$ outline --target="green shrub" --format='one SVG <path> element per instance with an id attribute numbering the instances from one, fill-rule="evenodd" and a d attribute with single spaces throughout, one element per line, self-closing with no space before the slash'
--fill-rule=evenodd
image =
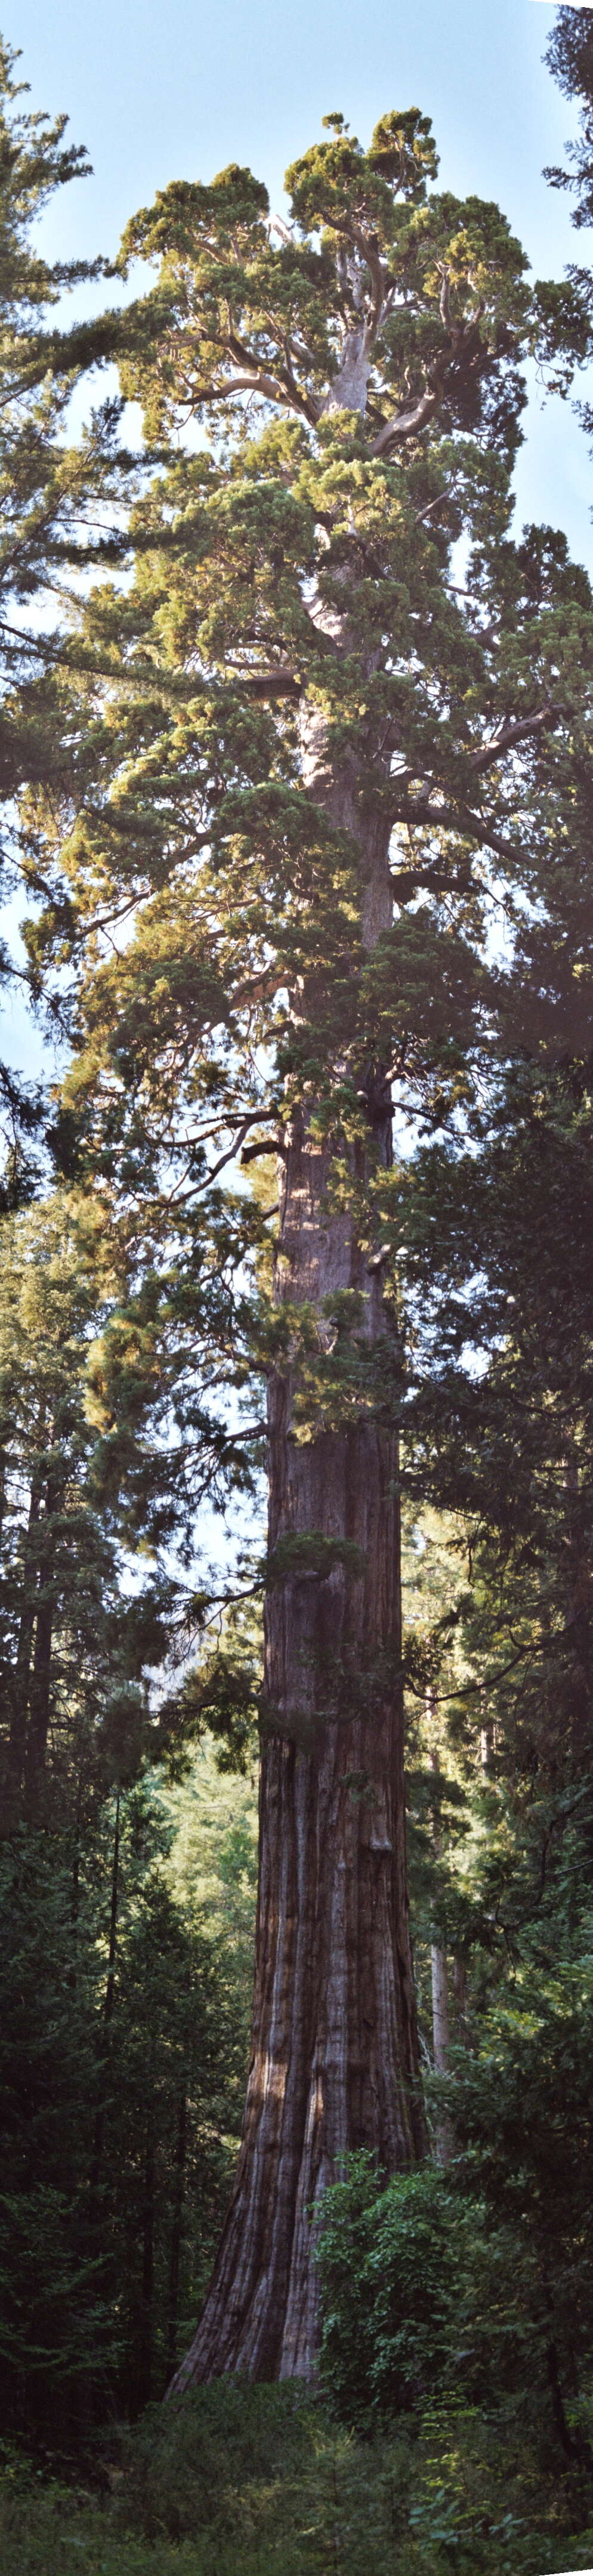
<path id="1" fill-rule="evenodd" d="M 224 2383 L 192 2394 L 175 2410 L 152 2411 L 131 2440 L 129 2465 L 124 2477 L 105 2460 L 115 2490 L 98 2497 L 83 2486 L 47 2481 L 14 2459 L 0 2473 L 0 2564 L 3 2576 L 125 2576 L 396 2576 L 489 2576 L 541 2576 L 542 2569 L 588 2568 L 593 2558 L 593 2539 L 578 2482 L 551 2477 L 510 2424 L 504 2446 L 478 2410 L 449 2399 L 402 2418 L 396 2431 L 358 2439 L 332 2424 L 324 2407 L 295 2390 Z"/>
<path id="2" fill-rule="evenodd" d="M 197 2533 L 216 2516 L 220 2524 L 237 2527 L 237 2500 L 252 2482 L 270 2487 L 280 2478 L 302 2477 L 315 2454 L 315 2432 L 311 2404 L 300 2385 L 252 2385 L 235 2378 L 225 2378 L 186 2392 L 182 2400 L 148 2409 L 128 2440 L 126 2451 L 126 2508 L 135 2524 L 152 2539 L 164 2532 L 175 2540 Z"/>
<path id="3" fill-rule="evenodd" d="M 372 2156 L 364 2150 L 347 2158 L 343 2179 L 325 2191 L 317 2252 L 321 2278 L 322 2316 L 321 2380 L 342 2421 L 363 2426 L 379 2411 L 395 2413 L 412 2407 L 442 2386 L 443 2378 L 461 2374 L 467 2299 L 468 2237 L 475 2228 L 475 2213 L 433 2167 L 427 2166 L 396 2177 L 382 2188 Z"/>

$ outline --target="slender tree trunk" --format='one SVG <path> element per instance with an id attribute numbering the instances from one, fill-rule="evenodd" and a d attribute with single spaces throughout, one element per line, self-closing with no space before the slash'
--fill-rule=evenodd
<path id="1" fill-rule="evenodd" d="M 118 1786 L 116 1797 L 111 1885 L 108 1969 L 104 2002 L 104 2029 L 108 2029 L 112 2017 L 114 2000 L 119 1892 L 120 1799 L 120 1790 Z"/>
<path id="2" fill-rule="evenodd" d="M 588 1738 L 590 1699 L 590 1652 L 592 1589 L 590 1548 L 583 1536 L 578 1454 L 572 1429 L 571 1447 L 567 1447 L 563 1463 L 563 1480 L 565 1496 L 565 1629 L 568 1652 L 571 1688 L 571 1731 L 574 1755 L 577 1761 Z"/>
<path id="3" fill-rule="evenodd" d="M 432 2004 L 433 2058 L 435 2073 L 446 2076 L 448 2070 L 450 2038 L 449 1992 L 449 1967 L 447 1950 L 443 1944 L 433 1943 L 431 1947 L 431 1982 Z M 451 2122 L 447 2113 L 440 2110 L 435 2127 L 435 2156 L 437 2164 L 444 2167 L 450 2162 L 454 2142 Z M 439 1811 L 435 1805 L 433 1829 L 433 1847 L 438 1858 L 442 1848 L 442 1836 Z M 440 1758 L 438 1748 L 433 1747 L 430 1756 L 431 1769 L 438 1779 L 440 1771 Z"/>
<path id="4" fill-rule="evenodd" d="M 446 2076 L 448 2070 L 450 2037 L 448 1960 L 446 1950 L 434 1944 L 431 1950 L 432 2021 L 433 2033 L 433 2058 L 435 2073 Z M 435 2139 L 435 2158 L 439 2165 L 446 2166 L 450 2161 L 453 2150 L 453 2139 L 450 2118 L 441 2112 L 436 2122 Z"/>
<path id="5" fill-rule="evenodd" d="M 29 1692 L 29 1715 L 25 1759 L 25 1785 L 28 1808 L 34 1812 L 38 1809 L 41 1788 L 45 1771 L 50 1712 L 51 1658 L 53 1627 L 53 1602 L 50 1596 L 40 1600 L 37 1612 L 34 1659 Z M 52 1566 L 47 1564 L 42 1571 L 41 1580 L 46 1586 L 51 1579 Z"/>
<path id="6" fill-rule="evenodd" d="M 45 1492 L 44 1512 L 39 1521 L 39 1566 L 35 1632 L 35 1648 L 29 1686 L 29 1714 L 25 1751 L 25 1792 L 28 1809 L 35 1816 L 39 1808 L 45 1772 L 50 1717 L 53 1632 L 54 1628 L 56 1547 L 55 1516 L 62 1499 L 62 1488 L 48 1477 Z"/>
<path id="7" fill-rule="evenodd" d="M 568 2422 L 560 2376 L 559 2354 L 554 2332 L 554 2308 L 548 2280 L 544 2277 L 544 2303 L 550 2323 L 550 2335 L 546 2345 L 546 2366 L 554 2423 L 564 2455 L 590 2473 L 593 2467 L 593 2452 L 587 2436 L 580 2426 L 571 2427 Z"/>
<path id="8" fill-rule="evenodd" d="M 81 1764 L 78 1775 L 72 1863 L 70 1913 L 72 1944 L 72 1965 L 69 1974 L 69 1982 L 73 1993 L 76 1993 L 78 1970 L 78 1943 L 80 1900 L 80 1859 L 83 1773 Z"/>
<path id="9" fill-rule="evenodd" d="M 168 2380 L 172 2375 L 176 2365 L 179 2300 L 179 2290 L 187 2150 L 188 2110 L 188 2088 L 187 2073 L 185 2069 L 179 2085 L 175 2155 L 173 2204 L 169 2273 L 166 2370 Z"/>
<path id="10" fill-rule="evenodd" d="M 459 2037 L 460 2028 L 463 2024 L 465 2018 L 467 2003 L 467 1965 L 465 1959 L 456 1954 L 453 1959 L 453 1986 L 456 2036 Z"/>
<path id="11" fill-rule="evenodd" d="M 120 1792 L 118 1787 L 116 1798 L 111 1886 L 108 1966 L 103 2009 L 103 2019 L 100 2043 L 101 2093 L 95 2116 L 91 2173 L 91 2198 L 95 2203 L 99 2190 L 103 2155 L 105 2120 L 105 2092 L 109 2031 L 114 2006 L 119 1892 L 120 1800 Z"/>
<path id="12" fill-rule="evenodd" d="M 433 2054 L 435 2070 L 439 2073 L 446 2074 L 448 2068 L 450 2035 L 449 2018 L 449 1986 L 447 1953 L 443 1947 L 433 1945 L 431 1951 L 432 2011 L 433 2035 Z M 438 2160 L 444 2161 L 441 2155 Z"/>
<path id="13" fill-rule="evenodd" d="M 155 2142 L 153 2101 L 154 2063 L 152 2058 L 149 2075 L 145 2143 L 144 2178 L 142 2221 L 142 2278 L 140 2324 L 140 2343 L 137 2396 L 140 2409 L 149 2403 L 152 2391 L 153 2345 L 155 2189 Z"/>
<path id="14" fill-rule="evenodd" d="M 495 1747 L 495 1730 L 493 1718 L 487 1707 L 484 1692 L 480 1693 L 481 1718 L 480 1731 L 480 1761 L 483 1774 L 487 1779 L 491 1771 Z"/>
<path id="15" fill-rule="evenodd" d="M 314 1532 L 334 1544 L 331 1571 L 280 1571 L 268 1590 L 265 1614 L 265 1699 L 269 1715 L 261 1762 L 259 1879 L 252 2051 L 242 2145 L 233 2198 L 198 2332 L 172 2388 L 232 2371 L 265 2378 L 313 2375 L 319 2335 L 314 2211 L 349 2148 L 370 2147 L 386 2173 L 409 2164 L 424 2146 L 406 1880 L 401 1663 L 401 1611 L 397 1441 L 361 1410 L 355 1427 L 300 1439 L 295 1416 L 298 1375 L 289 1369 L 269 1383 L 269 1551 Z M 379 1270 L 362 1255 L 351 1214 L 331 1212 L 326 1196 L 330 1160 L 301 1115 L 285 1133 L 276 1298 L 317 1308 L 321 1348 L 329 1342 L 322 1301 L 341 1290 L 362 1292 L 362 1334 L 370 1345 L 386 1333 Z M 349 833 L 360 854 L 362 943 L 369 954 L 393 918 L 386 822 L 363 813 L 356 770 L 345 758 L 333 766 L 324 715 L 306 710 L 301 736 L 304 786 L 334 827 Z M 379 1069 L 368 1078 L 369 1161 L 391 1159 L 390 1091 Z M 354 333 L 329 405 L 364 409 L 367 367 Z M 316 600 L 310 612 L 338 653 L 349 651 L 347 613 Z M 368 1156 L 359 1148 L 352 1175 L 364 1186 Z M 294 996 L 294 1016 L 307 1021 L 307 992 Z M 340 580 L 347 600 L 348 564 Z"/>
<path id="16" fill-rule="evenodd" d="M 35 1539 L 40 1516 L 42 1489 L 40 1481 L 35 1479 L 31 1487 L 22 1579 L 24 1600 L 19 1624 L 15 1659 L 11 1683 L 8 1759 L 8 1778 L 10 1821 L 14 1804 L 18 1805 L 24 1782 L 27 1722 L 31 1676 L 31 1666 L 37 1602 L 36 1597 L 38 1574 Z"/>

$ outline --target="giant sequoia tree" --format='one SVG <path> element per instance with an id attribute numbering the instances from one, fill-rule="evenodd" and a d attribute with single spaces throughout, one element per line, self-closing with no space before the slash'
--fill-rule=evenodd
<path id="1" fill-rule="evenodd" d="M 194 2375 L 310 2373 L 316 2345 L 313 2209 L 346 2147 L 368 2145 L 391 2172 L 423 2149 L 405 1863 L 397 1441 L 403 1379 L 395 1271 L 388 1258 L 393 1102 L 434 1124 L 457 1117 L 474 1072 L 495 1043 L 501 1008 L 486 946 L 493 915 L 535 889 L 555 767 L 586 695 L 593 651 L 589 591 L 552 538 L 509 542 L 509 481 L 519 430 L 522 354 L 555 346 L 555 292 L 531 293 L 524 258 L 497 207 L 433 191 L 437 166 L 429 123 L 415 111 L 385 116 L 365 153 L 338 116 L 288 175 L 289 221 L 269 221 L 266 189 L 234 164 L 209 187 L 175 184 L 130 226 L 122 255 L 158 261 L 155 289 L 131 310 L 124 390 L 144 399 L 149 435 L 183 444 L 138 506 L 135 587 L 92 595 L 75 675 L 55 681 L 63 765 L 62 810 L 32 797 L 27 816 L 29 862 L 57 891 L 31 946 L 79 961 L 77 1049 L 69 1102 L 75 1149 L 118 1185 L 127 1231 L 158 1282 L 165 1241 L 198 1333 L 202 1282 L 227 1283 L 202 1348 L 201 1439 L 210 1416 L 218 1472 L 237 1447 L 233 1423 L 220 1435 L 220 1389 L 263 1367 L 267 1376 L 269 1507 L 262 1709 L 261 1842 L 252 2062 L 237 2183 L 205 2311 L 178 2385 Z M 251 1266 L 256 1284 L 248 1330 L 244 1294 Z M 240 1436 L 261 1440 L 258 1408 Z"/>

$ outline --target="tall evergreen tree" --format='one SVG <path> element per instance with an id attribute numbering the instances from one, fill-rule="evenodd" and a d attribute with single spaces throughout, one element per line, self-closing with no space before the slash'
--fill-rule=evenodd
<path id="1" fill-rule="evenodd" d="M 72 908 L 79 981 L 79 1051 L 68 1094 L 80 1152 L 118 1183 L 127 1229 L 146 1234 L 158 1270 L 165 1240 L 181 1283 L 259 1263 L 259 1317 L 242 1352 L 228 1305 L 226 1336 L 204 1366 L 204 1391 L 267 1370 L 269 1495 L 259 1897 L 252 2062 L 237 2183 L 205 2312 L 179 2382 L 228 2370 L 281 2376 L 311 2372 L 317 2339 L 312 2209 L 348 2146 L 370 2146 L 388 2172 L 409 2162 L 423 2147 L 405 1865 L 397 1431 L 403 1401 L 397 1292 L 387 1265 L 393 1101 L 436 1124 L 457 1115 L 503 1017 L 487 953 L 492 913 L 541 892 L 541 845 L 548 851 L 555 770 L 588 701 L 593 654 L 590 592 L 550 532 L 509 543 L 510 476 L 520 430 L 522 357 L 536 345 L 552 358 L 565 322 L 559 292 L 528 288 L 525 259 L 496 207 L 431 191 L 437 165 L 429 123 L 415 110 L 382 118 L 366 153 L 336 114 L 326 136 L 289 171 L 290 221 L 269 221 L 266 189 L 234 164 L 209 187 L 175 184 L 130 226 L 122 255 L 158 261 L 155 289 L 131 310 L 123 390 L 144 400 L 150 438 L 192 425 L 189 448 L 138 509 L 135 589 L 95 593 L 85 618 L 86 686 L 63 675 L 56 701 L 65 749 L 62 831 L 39 797 L 29 804 L 30 847 L 55 897 L 30 945 L 37 959 L 68 953 L 65 893 Z M 266 1289 L 264 1237 L 273 1225 L 273 1296 Z M 270 1152 L 280 1177 L 264 1191 Z"/>
<path id="2" fill-rule="evenodd" d="M 580 133 L 567 147 L 570 168 L 553 168 L 546 173 L 553 185 L 570 191 L 576 198 L 572 219 L 579 229 L 593 221 L 593 36 L 587 11 L 562 5 L 558 10 L 546 50 L 545 59 L 565 95 L 579 107 Z"/>
<path id="3" fill-rule="evenodd" d="M 122 1549 L 123 1482 L 105 1474 L 93 1413 L 92 1362 L 98 1328 L 113 1301 L 114 1275 L 102 1219 L 97 1226 L 65 1193 L 56 1192 L 43 1202 L 4 1219 L 0 1242 L 0 1765 L 3 1831 L 11 1831 L 23 1817 L 60 1826 L 76 1812 L 84 1815 L 98 1788 L 133 1772 L 143 1749 L 150 1708 L 148 1670 L 163 1658 L 169 1634 L 170 1586 L 161 1584 L 158 1565 L 141 1584 L 138 1557 L 131 1589 L 132 1551 Z M 119 1415 L 117 1430 L 133 1476 L 134 1444 Z"/>
<path id="4" fill-rule="evenodd" d="M 51 119 L 27 107 L 27 84 L 18 79 L 19 58 L 0 36 L 0 806 L 0 879 L 3 901 L 19 880 L 12 803 L 25 782 L 60 778 L 60 752 L 45 691 L 61 653 L 68 650 L 64 611 L 64 589 L 102 558 L 113 563 L 126 550 L 125 519 L 121 507 L 131 464 L 117 438 L 121 405 L 110 400 L 91 416 L 85 433 L 75 445 L 69 435 L 69 404 L 80 376 L 110 354 L 118 328 L 115 315 L 67 328 L 63 307 L 69 291 L 101 273 L 104 262 L 47 262 L 37 239 L 38 220 L 57 191 L 91 172 L 85 149 L 65 141 L 66 116 Z M 9 1203 L 30 1189 L 31 1136 L 37 1123 L 35 1099 L 9 1067 L 0 1065 L 0 1105 L 7 1163 L 0 1187 Z M 17 972 L 5 941 L 0 946 L 0 977 Z"/>

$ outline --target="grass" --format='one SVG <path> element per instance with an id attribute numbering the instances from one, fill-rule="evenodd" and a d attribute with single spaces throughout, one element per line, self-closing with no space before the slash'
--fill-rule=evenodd
<path id="1" fill-rule="evenodd" d="M 593 2528 L 587 2526 L 587 2500 L 573 2475 L 549 2478 L 534 2454 L 518 2447 L 512 2428 L 488 2427 L 472 2410 L 450 2406 L 364 2443 L 334 2426 L 321 2407 L 294 2388 L 252 2388 L 222 2381 L 185 2399 L 177 2409 L 151 2409 L 124 2445 L 123 2466 L 103 2462 L 105 2493 L 45 2478 L 13 2456 L 0 2476 L 0 2564 L 3 2576 L 103 2576 L 397 2576 L 519 2576 L 540 2576 L 543 2569 L 589 2568 L 593 2562 Z"/>

